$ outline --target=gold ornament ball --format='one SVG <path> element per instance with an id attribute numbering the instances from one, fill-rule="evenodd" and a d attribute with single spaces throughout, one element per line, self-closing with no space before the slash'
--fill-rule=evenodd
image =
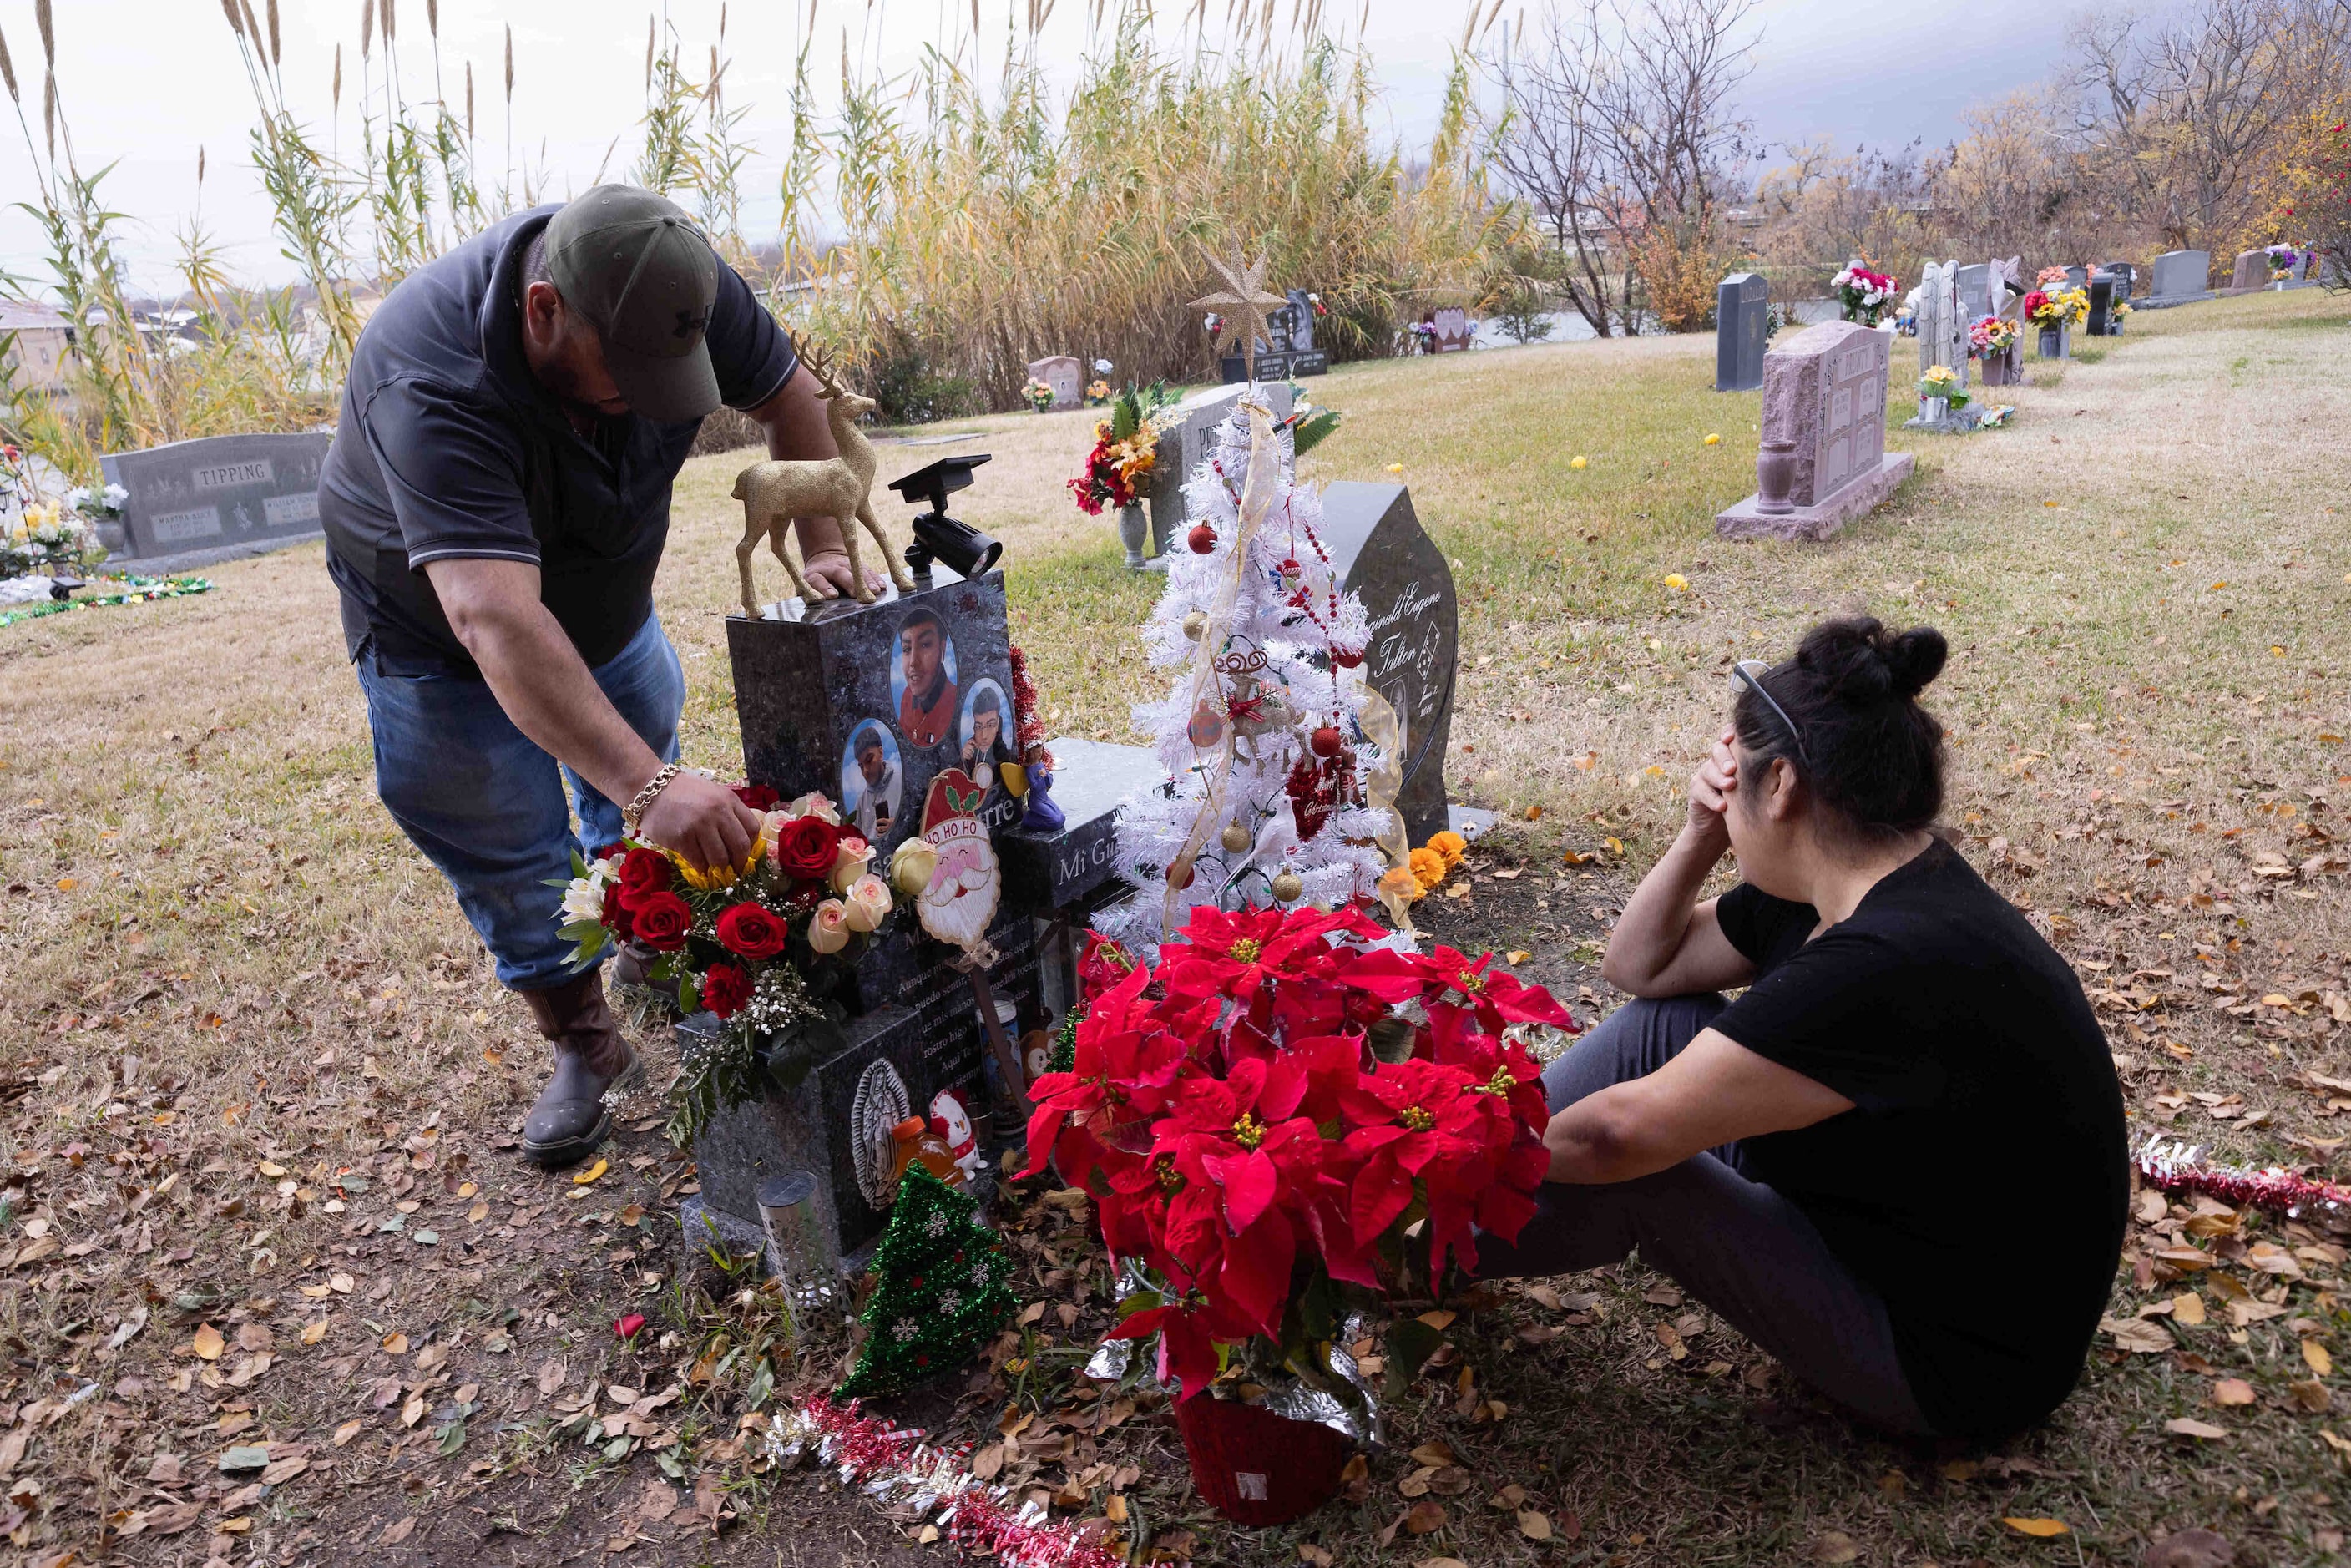
<path id="1" fill-rule="evenodd" d="M 1283 870 L 1271 880 L 1271 892 L 1277 902 L 1286 904 L 1297 902 L 1303 891 L 1302 881 L 1293 871 Z"/>
<path id="2" fill-rule="evenodd" d="M 1207 624 L 1207 617 L 1204 612 L 1196 610 L 1186 614 L 1182 623 L 1183 630 L 1187 639 L 1197 641 L 1204 632 Z"/>
<path id="3" fill-rule="evenodd" d="M 1248 850 L 1253 842 L 1252 837 L 1246 829 L 1237 822 L 1229 822 L 1222 831 L 1220 841 L 1225 850 L 1229 852 L 1239 853 Z"/>

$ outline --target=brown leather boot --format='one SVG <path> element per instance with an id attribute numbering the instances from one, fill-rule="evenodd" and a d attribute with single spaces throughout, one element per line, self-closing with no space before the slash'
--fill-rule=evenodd
<path id="1" fill-rule="evenodd" d="M 525 1121 L 522 1140 L 524 1154 L 530 1161 L 551 1169 L 578 1162 L 597 1148 L 611 1134 L 611 1114 L 604 1100 L 610 1091 L 626 1092 L 642 1082 L 643 1074 L 634 1052 L 621 1035 L 604 997 L 601 971 L 593 969 L 552 988 L 518 993 L 531 1009 L 540 1032 L 554 1046 L 555 1070 Z"/>

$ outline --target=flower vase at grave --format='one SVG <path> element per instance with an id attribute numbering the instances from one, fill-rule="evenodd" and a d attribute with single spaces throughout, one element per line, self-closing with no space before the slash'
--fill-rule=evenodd
<path id="1" fill-rule="evenodd" d="M 1138 502 L 1117 507 L 1119 538 L 1125 550 L 1125 566 L 1132 570 L 1143 570 L 1146 563 L 1143 552 L 1147 534 L 1147 520 L 1144 507 Z"/>
<path id="2" fill-rule="evenodd" d="M 1260 1528 L 1288 1523 L 1318 1508 L 1336 1493 L 1355 1445 L 1330 1427 L 1280 1416 L 1265 1408 L 1203 1393 L 1177 1403 L 1175 1413 L 1197 1493 L 1215 1511 L 1244 1526 Z"/>
<path id="3" fill-rule="evenodd" d="M 1940 397 L 1920 397 L 1918 419 L 1921 423 L 1934 423 L 1948 418 L 1948 400 Z"/>
<path id="4" fill-rule="evenodd" d="M 2038 352 L 2040 358 L 2046 360 L 2062 360 L 2069 357 L 2069 345 L 2070 329 L 2064 326 L 2053 327 L 2043 327 L 2040 329 Z"/>

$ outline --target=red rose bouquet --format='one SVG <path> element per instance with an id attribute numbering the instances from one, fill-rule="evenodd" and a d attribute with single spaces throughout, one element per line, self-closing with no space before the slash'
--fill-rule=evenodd
<path id="1" fill-rule="evenodd" d="M 593 861 L 577 860 L 557 918 L 583 966 L 624 938 L 656 956 L 647 973 L 654 986 L 674 988 L 684 1012 L 710 1011 L 722 1024 L 715 1043 L 688 1052 L 672 1115 L 671 1134 L 683 1147 L 718 1110 L 754 1098 L 767 1080 L 787 1088 L 806 1074 L 815 1043 L 808 1029 L 831 1015 L 825 998 L 838 976 L 893 913 L 895 900 L 891 883 L 870 869 L 874 851 L 819 792 L 766 811 L 761 834 L 742 865 L 703 871 L 654 846 L 626 840 Z M 747 785 L 737 792 L 756 808 L 776 807 L 775 791 Z"/>
<path id="2" fill-rule="evenodd" d="M 1087 1001 L 1070 1068 L 1037 1080 L 1028 1145 L 1031 1175 L 1048 1161 L 1097 1198 L 1105 1244 L 1120 1260 L 1141 1265 L 1152 1288 L 1129 1295 L 1115 1339 L 1159 1336 L 1158 1367 L 1189 1399 L 1242 1362 L 1290 1374 L 1347 1402 L 1353 1384 L 1331 1364 L 1329 1344 L 1349 1300 L 1442 1287 L 1448 1256 L 1474 1268 L 1479 1228 L 1512 1239 L 1534 1211 L 1534 1193 L 1548 1166 L 1540 1070 L 1513 1033 L 1522 1024 L 1573 1030 L 1571 1017 L 1545 992 L 1449 948 L 1399 953 L 1358 909 L 1222 910 L 1200 904 L 1154 969 L 1097 946 L 1087 952 Z"/>

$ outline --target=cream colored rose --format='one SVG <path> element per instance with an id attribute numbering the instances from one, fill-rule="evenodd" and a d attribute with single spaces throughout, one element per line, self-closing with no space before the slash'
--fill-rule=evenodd
<path id="1" fill-rule="evenodd" d="M 807 938 L 812 949 L 819 954 L 829 954 L 840 951 L 845 946 L 853 927 L 849 924 L 849 908 L 837 899 L 826 899 L 818 905 L 811 917 Z"/>
<path id="2" fill-rule="evenodd" d="M 892 912 L 893 899 L 889 884 L 877 875 L 866 874 L 860 877 L 846 890 L 847 923 L 851 930 L 869 934 L 876 931 Z"/>
<path id="3" fill-rule="evenodd" d="M 938 852 L 927 840 L 910 838 L 899 844 L 890 862 L 890 881 L 897 890 L 911 896 L 919 896 L 929 884 L 938 862 Z"/>
<path id="4" fill-rule="evenodd" d="M 831 874 L 831 884 L 835 893 L 845 894 L 864 875 L 873 854 L 872 843 L 861 837 L 848 833 L 837 841 L 836 860 Z"/>
<path id="5" fill-rule="evenodd" d="M 812 791 L 790 801 L 784 810 L 785 817 L 814 816 L 830 824 L 839 825 L 841 819 L 832 803 L 821 791 Z"/>

